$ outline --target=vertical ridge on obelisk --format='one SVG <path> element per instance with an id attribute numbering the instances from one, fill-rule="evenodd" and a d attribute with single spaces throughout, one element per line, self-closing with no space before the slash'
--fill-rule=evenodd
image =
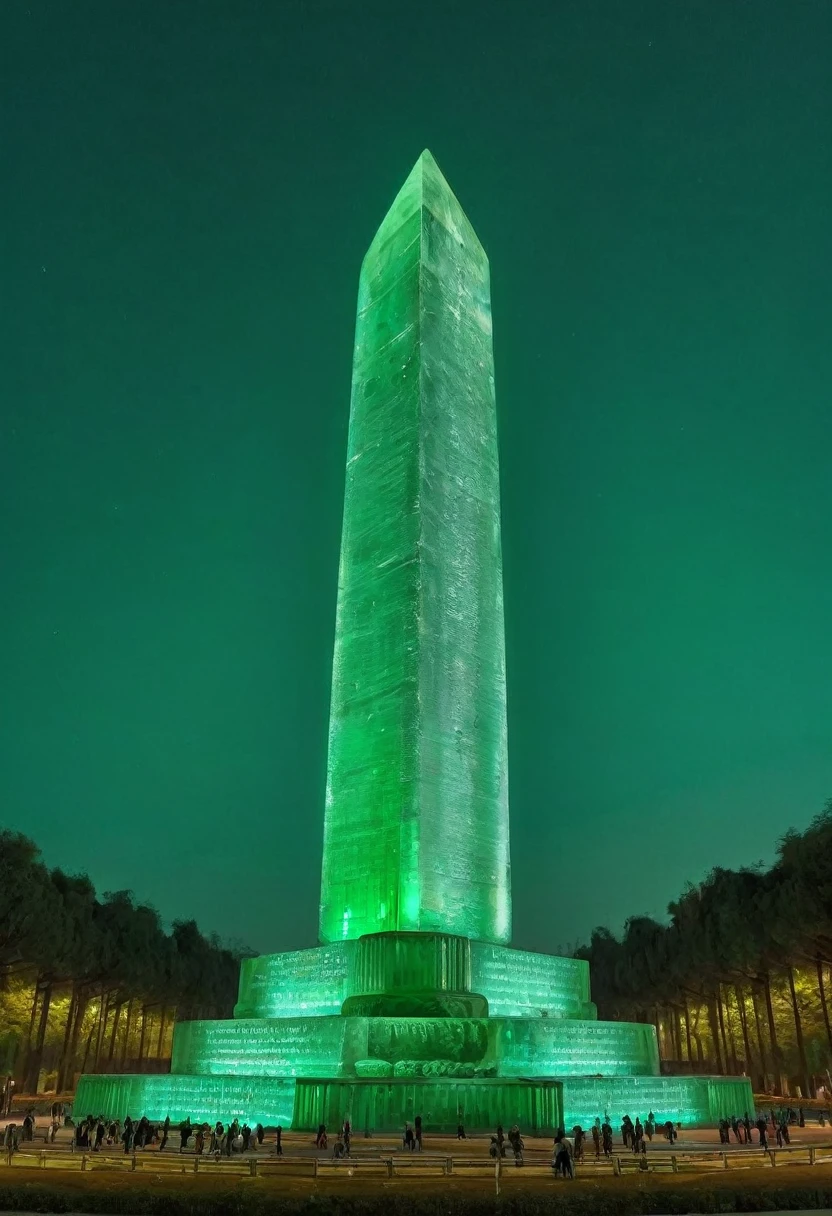
<path id="1" fill-rule="evenodd" d="M 362 265 L 357 316 L 332 692 L 320 928 L 322 942 L 385 930 L 434 930 L 500 942 L 510 938 L 510 908 L 504 643 L 498 469 L 488 262 L 476 235 L 429 151 L 415 165 L 373 240 Z"/>

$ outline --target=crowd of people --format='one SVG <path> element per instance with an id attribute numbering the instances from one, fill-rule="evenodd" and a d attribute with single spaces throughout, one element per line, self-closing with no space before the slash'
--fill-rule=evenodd
<path id="1" fill-rule="evenodd" d="M 736 1116 L 721 1119 L 719 1123 L 720 1143 L 731 1144 L 731 1133 L 738 1144 L 753 1144 L 752 1128 L 757 1130 L 759 1146 L 764 1150 L 769 1148 L 771 1136 L 779 1148 L 790 1144 L 790 1126 L 796 1125 L 801 1128 L 805 1127 L 805 1119 L 802 1107 L 796 1111 L 790 1107 L 772 1109 L 767 1116 L 761 1111 L 753 1125 L 746 1111 L 741 1119 Z M 826 1122 L 822 1110 L 820 1116 L 821 1127 Z"/>
<path id="2" fill-rule="evenodd" d="M 178 1135 L 178 1151 L 219 1158 L 263 1148 L 266 1131 L 260 1122 L 253 1128 L 236 1118 L 227 1124 L 192 1121 L 188 1117 L 173 1128 L 170 1117 L 159 1123 L 144 1116 L 134 1122 L 128 1115 L 124 1121 L 89 1115 L 73 1126 L 61 1105 L 53 1104 L 51 1120 L 44 1139 L 53 1143 L 62 1124 L 72 1126 L 72 1151 L 99 1152 L 104 1148 L 121 1147 L 126 1154 L 148 1149 L 165 1150 L 171 1137 Z M 805 1127 L 804 1109 L 784 1107 L 760 1113 L 752 1124 L 749 1114 L 721 1118 L 718 1125 L 720 1143 L 754 1144 L 753 1131 L 757 1132 L 757 1142 L 764 1151 L 774 1139 L 778 1148 L 790 1144 L 790 1126 Z M 567 1134 L 561 1127 L 555 1137 L 551 1166 L 558 1176 L 574 1178 L 576 1164 L 584 1159 L 590 1137 L 596 1159 L 613 1155 L 613 1129 L 608 1115 L 596 1118 L 588 1133 L 578 1124 Z M 624 1116 L 619 1129 L 623 1147 L 645 1159 L 648 1145 L 659 1134 L 673 1145 L 679 1136 L 673 1121 L 658 1122 L 651 1110 L 644 1121 Z M 517 1166 L 523 1165 L 524 1140 L 516 1123 L 506 1134 L 500 1124 L 490 1139 L 490 1157 L 506 1158 L 510 1150 Z M 19 1125 L 8 1121 L 1 1138 L 7 1154 L 16 1151 L 20 1142 L 34 1139 L 35 1115 L 30 1110 Z M 405 1122 L 401 1147 L 410 1152 L 423 1151 L 423 1122 L 420 1114 L 411 1122 Z M 335 1135 L 331 1153 L 336 1160 L 351 1156 L 352 1126 L 347 1116 Z M 329 1137 L 325 1123 L 319 1124 L 314 1144 L 319 1151 L 329 1149 Z M 277 1156 L 283 1153 L 281 1125 L 275 1128 L 274 1149 Z M 467 1139 L 464 1126 L 459 1122 L 456 1139 Z M 820 1125 L 826 1122 L 821 1111 Z"/>
<path id="3" fill-rule="evenodd" d="M 126 1154 L 150 1148 L 165 1151 L 172 1131 L 170 1116 L 160 1123 L 151 1121 L 145 1115 L 135 1121 L 128 1116 L 123 1121 L 106 1119 L 103 1115 L 89 1115 L 74 1126 L 72 1140 L 73 1150 L 88 1152 L 101 1151 L 102 1147 L 122 1146 Z M 234 1118 L 226 1127 L 220 1120 L 213 1127 L 207 1122 L 192 1123 L 189 1116 L 174 1129 L 179 1138 L 179 1153 L 192 1152 L 196 1155 L 230 1156 L 234 1153 L 243 1153 L 263 1145 L 265 1134 L 264 1126 L 258 1122 L 254 1129 Z M 276 1153 L 282 1155 L 282 1129 L 279 1125 L 276 1129 Z"/>

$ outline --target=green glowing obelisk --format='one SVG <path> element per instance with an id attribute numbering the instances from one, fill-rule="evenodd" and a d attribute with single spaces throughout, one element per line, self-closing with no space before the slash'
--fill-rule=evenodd
<path id="1" fill-rule="evenodd" d="M 430 153 L 422 153 L 367 251 L 360 274 L 333 673 L 320 920 L 322 942 L 389 930 L 441 932 L 498 943 L 511 939 L 504 634 L 498 463 L 488 260 L 478 238 Z"/>

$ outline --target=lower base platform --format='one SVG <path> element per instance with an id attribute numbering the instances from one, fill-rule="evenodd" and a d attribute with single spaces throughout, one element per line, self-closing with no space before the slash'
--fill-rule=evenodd
<path id="1" fill-rule="evenodd" d="M 460 1123 L 471 1131 L 493 1129 L 499 1121 L 507 1128 L 517 1124 L 529 1135 L 553 1136 L 563 1122 L 562 1083 L 552 1080 L 508 1080 L 493 1078 L 463 1079 L 433 1078 L 345 1079 L 297 1079 L 292 1126 L 294 1130 L 314 1131 L 322 1122 L 329 1128 L 339 1127 L 348 1115 L 356 1132 L 400 1130 L 420 1115 L 425 1133 L 455 1134 Z"/>
<path id="2" fill-rule="evenodd" d="M 76 1118 L 91 1114 L 123 1119 L 127 1115 L 162 1120 L 169 1115 L 174 1124 L 190 1116 L 192 1121 L 225 1122 L 234 1118 L 256 1125 L 309 1128 L 324 1120 L 329 1127 L 351 1114 L 357 1134 L 365 1130 L 348 1104 L 358 1101 L 355 1079 L 348 1078 L 312 1081 L 286 1077 L 169 1074 L 165 1075 L 85 1075 L 79 1081 L 73 1111 Z M 700 1077 L 620 1076 L 543 1078 L 514 1081 L 520 1088 L 561 1087 L 563 1127 L 590 1127 L 596 1116 L 608 1115 L 616 1128 L 625 1114 L 644 1120 L 651 1110 L 659 1123 L 669 1120 L 687 1127 L 713 1126 L 720 1118 L 754 1112 L 751 1084 L 747 1078 Z M 530 1132 L 531 1122 L 503 1110 L 532 1099 L 509 1095 L 511 1082 L 496 1078 L 491 1093 L 494 1105 L 482 1106 L 483 1082 L 438 1078 L 431 1082 L 436 1091 L 437 1130 L 445 1130 L 447 1112 L 456 1103 L 468 1130 L 485 1130 L 518 1122 Z M 414 1086 L 396 1086 L 397 1098 L 392 1097 L 395 1079 L 372 1078 L 368 1083 L 375 1085 L 372 1113 L 380 1121 L 371 1132 L 397 1131 L 417 1113 L 409 1104 L 416 1101 Z M 321 1097 L 321 1115 L 316 1118 L 311 1109 L 310 1086 L 331 1086 Z M 369 1092 L 359 1100 L 370 1110 Z M 469 1107 L 468 1087 L 480 1085 L 470 1091 L 471 1119 L 466 1115 Z M 343 1100 L 339 1119 L 334 1118 L 335 1108 Z M 531 1105 L 526 1108 L 529 1120 L 535 1118 Z M 378 1094 L 390 1091 L 389 1101 Z"/>

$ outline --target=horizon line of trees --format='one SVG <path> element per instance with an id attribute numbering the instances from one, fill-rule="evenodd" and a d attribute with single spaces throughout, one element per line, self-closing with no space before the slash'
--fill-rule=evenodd
<path id="1" fill-rule="evenodd" d="M 733 870 L 717 867 L 699 885 L 688 885 L 680 897 L 669 905 L 667 925 L 645 915 L 628 918 L 620 940 L 603 926 L 594 930 L 589 944 L 575 953 L 588 961 L 599 1018 L 654 1023 L 662 1058 L 669 1070 L 683 1065 L 692 1071 L 749 1075 L 758 1091 L 813 1096 L 820 1085 L 832 1090 L 832 1029 L 830 1025 L 829 990 L 832 961 L 832 799 L 804 832 L 790 831 L 779 841 L 775 864 Z"/>
<path id="2" fill-rule="evenodd" d="M 163 1070 L 170 1053 L 174 1020 L 230 1017 L 237 995 L 239 963 L 245 951 L 224 946 L 216 935 L 204 936 L 193 920 L 174 922 L 168 934 L 154 908 L 134 901 L 130 891 L 107 892 L 99 899 L 89 877 L 46 868 L 37 844 L 22 834 L 0 830 L 0 1060 L 15 1078 L 19 1092 L 36 1092 L 40 1083 L 61 1093 L 73 1088 L 76 1076 L 83 1071 Z"/>

